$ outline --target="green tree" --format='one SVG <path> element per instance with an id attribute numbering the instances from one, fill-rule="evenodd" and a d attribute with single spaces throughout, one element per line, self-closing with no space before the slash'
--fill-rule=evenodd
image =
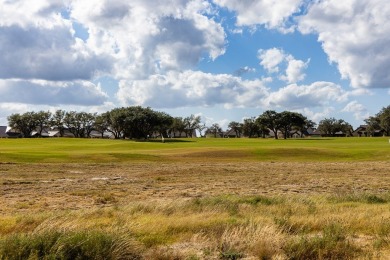
<path id="1" fill-rule="evenodd" d="M 326 119 L 321 120 L 318 126 L 318 129 L 323 135 L 328 136 L 335 136 L 337 132 L 341 132 L 347 136 L 352 135 L 352 126 L 348 123 L 342 119 L 328 118 L 324 118 Z"/>
<path id="2" fill-rule="evenodd" d="M 235 121 L 231 121 L 228 125 L 228 129 L 229 128 L 235 132 L 236 136 L 237 137 L 241 137 L 242 132 L 243 128 L 243 124 Z"/>
<path id="3" fill-rule="evenodd" d="M 89 113 L 85 112 L 81 112 L 71 111 L 66 113 L 64 117 L 64 122 L 68 129 L 75 137 L 79 138 L 90 137 L 90 133 L 92 132 L 95 121 L 96 114 Z"/>
<path id="4" fill-rule="evenodd" d="M 111 132 L 114 136 L 115 139 L 124 138 L 124 131 L 126 127 L 126 119 L 127 113 L 126 108 L 121 107 L 123 108 L 116 108 L 103 114 L 108 125 L 107 131 Z"/>
<path id="5" fill-rule="evenodd" d="M 32 137 L 31 136 L 31 134 L 37 127 L 36 113 L 32 112 L 27 112 L 23 114 L 18 114 L 18 113 L 10 115 L 7 119 L 8 119 L 8 125 L 12 128 L 20 132 L 26 138 Z"/>
<path id="6" fill-rule="evenodd" d="M 156 117 L 155 127 L 156 131 L 158 131 L 162 137 L 168 137 L 169 130 L 172 125 L 173 121 L 173 117 L 168 114 L 164 112 L 153 112 L 156 114 L 157 118 Z"/>
<path id="7" fill-rule="evenodd" d="M 380 126 L 385 133 L 386 136 L 389 136 L 390 134 L 390 105 L 386 107 L 383 107 L 381 110 L 377 115 L 377 118 L 378 116 L 380 122 Z"/>
<path id="8" fill-rule="evenodd" d="M 108 131 L 110 125 L 108 119 L 108 115 L 106 115 L 110 112 L 107 112 L 96 116 L 93 128 L 98 132 L 101 134 L 101 138 L 104 138 L 104 133 Z"/>
<path id="9" fill-rule="evenodd" d="M 305 117 L 301 114 L 293 112 L 285 111 L 280 113 L 279 123 L 280 125 L 280 129 L 282 130 L 284 138 L 285 139 L 289 138 L 292 131 L 294 127 L 298 129 L 303 129 L 305 125 L 306 117 Z"/>
<path id="10" fill-rule="evenodd" d="M 59 132 L 61 137 L 65 136 L 64 135 L 65 129 L 65 127 L 66 129 L 64 120 L 66 112 L 63 110 L 56 110 L 54 114 L 52 116 L 50 121 L 50 125 L 57 128 Z"/>
<path id="11" fill-rule="evenodd" d="M 213 135 L 215 139 L 216 137 L 217 139 L 218 133 L 219 135 L 222 131 L 222 129 L 218 123 L 216 123 L 212 124 L 209 128 L 208 126 L 207 133 L 208 133 Z"/>
<path id="12" fill-rule="evenodd" d="M 382 129 L 381 126 L 380 118 L 377 116 L 370 116 L 370 117 L 364 120 L 367 125 L 366 129 L 367 133 L 367 136 L 374 136 L 376 131 L 380 131 Z"/>
<path id="13" fill-rule="evenodd" d="M 51 112 L 47 111 L 40 111 L 36 113 L 35 112 L 35 117 L 38 133 L 41 138 L 42 135 L 42 131 L 43 133 L 44 128 L 49 127 L 51 124 L 51 119 L 52 115 Z"/>
<path id="14" fill-rule="evenodd" d="M 188 117 L 184 118 L 183 123 L 184 121 L 185 127 L 185 132 L 187 137 L 191 137 L 192 139 L 194 131 L 199 128 L 199 126 L 201 123 L 201 118 L 200 116 L 196 116 L 192 114 Z"/>
<path id="15" fill-rule="evenodd" d="M 244 119 L 243 125 L 242 127 L 242 131 L 244 135 L 250 138 L 254 137 L 258 137 L 260 135 L 258 135 L 260 131 L 260 126 L 257 121 L 256 118 L 252 117 L 253 118 L 248 118 Z"/>
<path id="16" fill-rule="evenodd" d="M 181 117 L 177 117 L 173 118 L 172 124 L 170 128 L 170 133 L 171 137 L 173 135 L 174 139 L 176 137 L 176 133 L 179 133 L 179 138 L 181 135 L 181 134 L 185 132 L 185 128 L 186 128 L 184 121 L 185 120 Z"/>
<path id="17" fill-rule="evenodd" d="M 278 132 L 282 127 L 282 121 L 281 114 L 276 112 L 277 111 L 270 110 L 268 110 L 266 111 L 258 117 L 256 121 L 257 121 L 258 125 L 261 125 L 266 127 L 271 130 L 274 134 L 274 138 L 277 139 L 278 139 Z"/>

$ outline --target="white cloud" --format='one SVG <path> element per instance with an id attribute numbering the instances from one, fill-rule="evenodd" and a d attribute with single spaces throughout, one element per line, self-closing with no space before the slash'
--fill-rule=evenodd
<path id="1" fill-rule="evenodd" d="M 372 0 L 368 1 L 352 0 L 345 1 L 333 0 L 315 1 L 310 7 L 306 15 L 302 16 L 299 20 L 299 30 L 304 33 L 318 33 L 318 39 L 322 44 L 324 50 L 329 57 L 330 61 L 336 63 L 341 74 L 344 79 L 349 79 L 352 87 L 385 88 L 390 88 L 390 75 L 388 71 L 390 64 L 390 20 L 389 14 L 390 12 L 390 2 L 386 0 Z"/>
<path id="2" fill-rule="evenodd" d="M 367 108 L 363 105 L 359 103 L 356 101 L 350 101 L 342 110 L 342 112 L 348 112 L 353 113 L 356 120 L 361 120 L 361 121 L 367 118 L 368 118 L 369 114 Z"/>
<path id="3" fill-rule="evenodd" d="M 286 74 L 281 76 L 280 78 L 285 81 L 289 83 L 295 83 L 301 81 L 305 78 L 306 75 L 305 75 L 304 71 L 308 66 L 309 61 L 305 62 L 301 60 L 298 60 L 294 59 L 290 56 L 288 60 L 288 66 L 287 64 Z"/>
<path id="4" fill-rule="evenodd" d="M 260 63 L 268 73 L 272 73 L 279 72 L 279 65 L 285 60 L 286 56 L 286 55 L 283 50 L 276 48 L 272 48 L 267 50 L 260 49 L 258 52 L 258 58 L 260 59 Z"/>
<path id="5" fill-rule="evenodd" d="M 37 80 L 32 81 L 24 80 L 0 80 L 0 103 L 19 103 L 41 105 L 53 105 L 53 106 L 62 104 L 83 105 L 102 105 L 107 99 L 107 95 L 102 92 L 101 88 L 87 81 L 65 82 L 57 82 Z"/>
<path id="6" fill-rule="evenodd" d="M 331 107 L 324 107 L 319 111 L 315 111 L 314 109 L 310 108 L 306 108 L 299 110 L 296 111 L 299 112 L 306 116 L 308 119 L 312 120 L 317 123 L 318 123 L 325 118 L 327 118 L 334 114 L 335 108 L 330 106 Z"/>
<path id="7" fill-rule="evenodd" d="M 217 4 L 222 7 L 224 7 L 237 13 L 237 26 L 250 26 L 260 24 L 272 29 L 277 28 L 281 28 L 285 27 L 285 23 L 290 16 L 299 11 L 299 8 L 303 1 L 301 0 L 274 0 L 270 1 L 264 0 L 259 0 L 255 1 L 251 0 L 243 0 L 239 1 L 233 0 L 212 0 Z"/>
<path id="8" fill-rule="evenodd" d="M 0 78 L 40 79 L 57 81 L 58 80 L 65 80 L 92 79 L 94 75 L 100 71 L 109 71 L 111 62 L 109 58 L 104 56 L 98 56 L 86 48 L 82 41 L 77 39 L 73 38 L 69 25 L 65 23 L 61 25 L 56 25 L 49 29 L 36 27 L 23 28 L 18 26 L 0 27 L 0 54 Z"/>
<path id="9" fill-rule="evenodd" d="M 304 79 L 306 75 L 305 75 L 304 71 L 308 66 L 310 60 L 303 62 L 305 61 L 295 59 L 292 55 L 286 53 L 281 49 L 276 48 L 272 48 L 267 50 L 260 49 L 258 52 L 258 58 L 260 59 L 260 63 L 263 67 L 268 73 L 276 73 L 280 71 L 283 66 L 286 66 L 285 70 L 285 74 L 279 75 L 279 79 L 280 79 L 289 83 L 295 83 L 300 81 Z"/>
<path id="10" fill-rule="evenodd" d="M 119 59 L 116 63 L 116 77 L 122 79 L 132 79 L 136 80 L 145 79 L 154 74 L 163 74 L 172 70 L 181 71 L 192 68 L 207 54 L 211 60 L 225 53 L 225 33 L 223 27 L 205 14 L 212 14 L 213 10 L 208 2 L 200 0 L 189 1 L 181 0 L 169 1 L 171 0 L 153 1 L 134 0 L 130 2 L 101 0 L 92 2 L 90 1 L 76 0 L 72 2 L 71 17 L 85 26 L 89 31 L 88 46 L 96 52 L 107 52 Z"/>
<path id="11" fill-rule="evenodd" d="M 344 91 L 341 87 L 333 83 L 329 82 L 316 82 L 310 85 L 304 85 L 300 86 L 295 84 L 292 84 L 278 90 L 278 91 L 271 93 L 264 103 L 271 107 L 276 107 L 293 110 L 296 109 L 301 109 L 309 107 L 322 107 L 331 106 L 335 102 L 344 102 L 348 100 L 348 93 Z"/>
<path id="12" fill-rule="evenodd" d="M 196 106 L 212 106 L 216 105 L 235 106 L 253 106 L 255 107 L 260 105 L 260 100 L 268 95 L 268 90 L 262 80 L 243 80 L 240 78 L 225 74 L 214 75 L 209 73 L 188 70 L 182 73 L 178 72 L 171 72 L 166 75 L 153 75 L 146 80 L 130 81 L 121 81 L 119 90 L 117 94 L 123 105 L 132 105 L 134 104 L 151 106 L 161 108 L 166 108 Z"/>

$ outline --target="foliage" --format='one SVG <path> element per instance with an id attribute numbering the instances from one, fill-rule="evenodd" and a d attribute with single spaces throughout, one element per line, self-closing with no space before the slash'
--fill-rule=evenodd
<path id="1" fill-rule="evenodd" d="M 141 259 L 140 252 L 138 248 L 117 236 L 117 234 L 111 234 L 103 232 L 91 230 L 91 231 L 70 232 L 52 231 L 48 231 L 43 233 L 21 234 L 16 234 L 8 237 L 0 241 L 0 258 L 3 259 L 88 259 Z"/>
<path id="2" fill-rule="evenodd" d="M 345 136 L 351 136 L 352 134 L 352 126 L 348 123 L 342 119 L 328 118 L 324 118 L 326 119 L 321 120 L 319 124 L 318 129 L 324 136 L 336 136 L 336 133 L 340 132 Z"/>
<path id="3" fill-rule="evenodd" d="M 287 243 L 284 249 L 289 259 L 352 259 L 356 256 L 359 251 L 359 249 L 350 243 L 347 238 L 347 235 L 344 228 L 340 224 L 336 223 L 333 223 L 324 228 L 321 235 L 312 236 L 304 235 Z"/>
<path id="4" fill-rule="evenodd" d="M 275 139 L 278 139 L 278 131 L 281 129 L 282 125 L 281 118 L 281 114 L 276 112 L 277 111 L 270 110 L 268 110 L 266 111 L 258 117 L 256 121 L 257 121 L 259 125 L 262 125 L 266 127 L 272 131 Z"/>
<path id="5" fill-rule="evenodd" d="M 228 129 L 229 128 L 235 132 L 236 136 L 237 137 L 241 137 L 241 136 L 243 129 L 243 124 L 235 121 L 231 121 L 228 125 Z"/>
<path id="6" fill-rule="evenodd" d="M 196 116 L 192 114 L 188 117 L 184 118 L 183 122 L 185 126 L 184 132 L 185 131 L 187 137 L 193 137 L 193 134 L 196 129 L 198 129 L 201 123 L 201 118 L 200 116 Z"/>
<path id="7" fill-rule="evenodd" d="M 8 117 L 9 126 L 14 129 L 20 131 L 23 135 L 25 138 L 31 137 L 32 131 L 34 131 L 38 125 L 36 113 L 34 112 L 27 112 L 23 114 L 13 114 Z"/>
<path id="8" fill-rule="evenodd" d="M 215 123 L 213 124 L 209 127 L 208 128 L 206 132 L 208 134 L 212 134 L 214 138 L 217 138 L 218 135 L 221 135 L 222 131 L 222 129 L 219 125 L 218 123 Z"/>
<path id="9" fill-rule="evenodd" d="M 92 132 L 96 116 L 96 114 L 89 113 L 83 112 L 71 111 L 66 113 L 64 118 L 64 122 L 70 132 L 76 137 L 81 138 L 86 137 L 90 137 L 90 133 Z"/>
<path id="10" fill-rule="evenodd" d="M 367 130 L 371 136 L 375 130 L 382 130 L 386 136 L 390 136 L 390 106 L 386 106 L 388 107 L 383 107 L 380 112 L 375 115 L 368 118 L 365 121 L 367 125 Z"/>

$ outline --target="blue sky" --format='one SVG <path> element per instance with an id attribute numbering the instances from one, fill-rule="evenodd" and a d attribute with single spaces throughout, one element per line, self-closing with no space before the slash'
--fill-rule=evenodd
<path id="1" fill-rule="evenodd" d="M 0 0 L 0 125 L 7 124 L 7 115 L 29 111 L 65 109 L 92 112 L 104 112 L 116 107 L 137 105 L 146 106 L 178 116 L 200 115 L 207 126 L 217 122 L 225 129 L 230 121 L 241 121 L 246 117 L 259 116 L 264 110 L 286 110 L 299 112 L 316 122 L 329 117 L 342 118 L 357 128 L 369 116 L 377 113 L 381 108 L 389 105 L 390 90 L 390 17 L 390 2 L 383 0 L 281 0 L 277 1 L 227 0 L 184 0 L 134 1 L 106 0 L 87 1 L 79 0 L 60 0 L 14 1 Z"/>

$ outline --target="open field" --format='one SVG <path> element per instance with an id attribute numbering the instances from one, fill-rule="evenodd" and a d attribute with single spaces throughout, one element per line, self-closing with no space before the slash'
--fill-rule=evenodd
<path id="1" fill-rule="evenodd" d="M 165 142 L 137 142 L 118 140 L 36 139 L 0 140 L 0 259 L 75 259 L 215 259 L 390 259 L 390 145 L 387 138 L 342 138 L 336 139 L 274 140 L 266 139 L 194 139 Z"/>

